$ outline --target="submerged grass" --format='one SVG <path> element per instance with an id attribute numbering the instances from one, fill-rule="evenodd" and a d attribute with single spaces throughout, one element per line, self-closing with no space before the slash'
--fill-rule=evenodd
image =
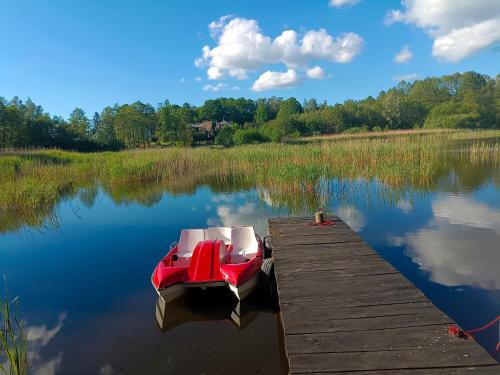
<path id="1" fill-rule="evenodd" d="M 308 193 L 323 178 L 364 179 L 375 179 L 391 186 L 411 186 L 421 189 L 431 188 L 437 179 L 457 157 L 470 163 L 490 163 L 497 166 L 500 162 L 499 146 L 500 130 L 486 131 L 432 131 L 384 132 L 379 135 L 338 137 L 301 144 L 262 144 L 223 149 L 202 148 L 188 149 L 173 148 L 84 154 L 57 150 L 33 151 L 5 151 L 0 154 L 0 216 L 11 215 L 25 216 L 35 223 L 39 218 L 34 214 L 52 206 L 62 197 L 77 190 L 91 182 L 99 183 L 107 191 L 119 196 L 123 186 L 153 183 L 168 187 L 174 191 L 194 190 L 198 185 L 206 183 L 223 185 L 229 181 L 238 181 L 238 185 L 287 190 Z M 445 151 L 450 142 L 471 140 L 469 144 L 461 144 L 457 155 Z"/>

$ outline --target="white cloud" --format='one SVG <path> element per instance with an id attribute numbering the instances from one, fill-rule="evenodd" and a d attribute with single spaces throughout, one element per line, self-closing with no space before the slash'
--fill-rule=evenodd
<path id="1" fill-rule="evenodd" d="M 330 0 L 329 3 L 330 6 L 339 8 L 345 6 L 351 6 L 356 4 L 360 2 L 360 0 Z"/>
<path id="2" fill-rule="evenodd" d="M 216 92 L 221 91 L 227 89 L 227 84 L 223 83 L 218 83 L 214 85 L 212 84 L 208 84 L 202 87 L 204 91 L 209 91 Z"/>
<path id="3" fill-rule="evenodd" d="M 202 80 L 202 78 L 198 76 L 194 79 L 198 82 L 201 82 Z"/>
<path id="4" fill-rule="evenodd" d="M 187 79 L 185 78 L 181 78 L 180 81 L 180 83 L 186 83 L 187 81 Z"/>
<path id="5" fill-rule="evenodd" d="M 223 76 L 222 71 L 218 68 L 214 67 L 210 67 L 207 71 L 207 75 L 210 80 L 217 80 L 222 78 Z"/>
<path id="6" fill-rule="evenodd" d="M 409 73 L 411 74 L 401 75 L 397 75 L 393 77 L 393 80 L 398 82 L 405 81 L 409 82 L 412 81 L 416 80 L 418 78 L 418 74 L 414 73 Z"/>
<path id="7" fill-rule="evenodd" d="M 286 30 L 273 39 L 263 33 L 256 20 L 237 17 L 224 16 L 209 25 L 209 30 L 217 45 L 212 48 L 207 45 L 202 48 L 202 56 L 195 60 L 195 66 L 207 69 L 207 77 L 212 80 L 218 80 L 228 77 L 239 79 L 248 79 L 250 74 L 270 64 L 283 64 L 290 70 L 305 69 L 311 60 L 322 60 L 340 63 L 350 62 L 361 51 L 363 40 L 359 35 L 351 32 L 335 37 L 331 35 L 324 29 L 306 31 L 302 37 L 294 30 Z"/>
<path id="8" fill-rule="evenodd" d="M 483 49 L 500 41 L 500 2 L 492 0 L 477 1 L 465 0 L 402 0 L 403 10 L 390 10 L 386 16 L 386 24 L 391 24 L 395 22 L 401 22 L 415 25 L 425 30 L 434 40 L 432 52 L 433 56 L 444 61 L 454 62 L 459 61 L 478 52 Z"/>
<path id="9" fill-rule="evenodd" d="M 288 69 L 286 73 L 271 71 L 267 71 L 262 74 L 254 83 L 251 90 L 259 92 L 274 89 L 283 88 L 287 88 L 295 86 L 299 81 L 299 77 L 294 69 Z"/>
<path id="10" fill-rule="evenodd" d="M 230 90 L 236 91 L 240 89 L 239 88 L 238 86 L 230 86 L 225 83 L 220 82 L 216 84 L 207 84 L 203 86 L 203 90 L 205 91 L 209 91 L 216 92 Z"/>
<path id="11" fill-rule="evenodd" d="M 394 61 L 399 64 L 402 64 L 410 62 L 413 57 L 413 54 L 408 45 L 407 45 L 403 47 L 401 51 L 396 54 L 394 58 Z"/>
<path id="12" fill-rule="evenodd" d="M 324 70 L 319 66 L 315 66 L 315 67 L 308 69 L 306 72 L 307 77 L 311 78 L 312 79 L 324 79 L 326 75 L 325 74 Z"/>

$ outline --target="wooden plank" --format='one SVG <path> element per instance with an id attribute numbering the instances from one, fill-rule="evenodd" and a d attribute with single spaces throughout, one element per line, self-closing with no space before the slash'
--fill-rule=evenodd
<path id="1" fill-rule="evenodd" d="M 331 353 L 303 354 L 289 354 L 290 373 L 295 374 L 321 372 L 330 372 L 334 369 L 339 372 L 354 371 L 379 370 L 414 369 L 449 367 L 453 366 L 457 367 L 476 366 L 474 374 L 482 374 L 483 367 L 477 367 L 481 365 L 493 365 L 497 362 L 477 345 L 470 350 L 463 348 L 452 350 L 445 348 L 417 348 L 409 350 L 395 350 L 368 352 Z"/>
<path id="2" fill-rule="evenodd" d="M 291 373 L 353 373 L 374 374 L 405 373 L 409 375 L 432 374 L 449 374 L 492 373 L 497 370 L 496 361 L 474 341 L 461 339 L 447 335 L 447 327 L 453 321 L 438 309 L 410 282 L 371 248 L 341 220 L 335 217 L 336 225 L 325 227 L 311 226 L 312 217 L 270 219 L 269 223 L 285 343 Z"/>
<path id="3" fill-rule="evenodd" d="M 311 301 L 314 301 L 314 309 L 330 309 L 333 307 L 367 307 L 381 305 L 395 305 L 399 304 L 420 302 L 428 300 L 421 291 L 414 288 L 406 288 L 401 290 L 390 290 L 383 292 L 377 291 L 373 293 L 365 295 L 357 295 L 355 296 L 349 295 L 342 297 L 323 298 L 322 300 L 304 298 L 295 300 L 290 302 L 280 301 L 281 306 L 292 304 L 295 306 L 302 306 L 305 311 L 310 310 Z"/>
<path id="4" fill-rule="evenodd" d="M 391 329 L 398 328 L 411 330 L 421 327 L 426 327 L 432 325 L 446 324 L 446 326 L 454 322 L 450 319 L 434 312 L 425 312 L 418 314 L 407 314 L 387 316 L 360 318 L 359 319 L 325 320 L 314 322 L 310 322 L 306 320 L 301 321 L 289 319 L 283 319 L 286 327 L 285 333 L 290 335 L 307 334 L 317 334 L 362 331 Z"/>
<path id="5" fill-rule="evenodd" d="M 500 373 L 500 365 L 486 365 L 478 367 L 457 367 L 413 369 L 401 369 L 395 370 L 393 369 L 369 371 L 329 372 L 325 372 L 317 373 L 319 372 L 308 373 L 312 375 L 329 375 L 333 374 L 338 375 L 442 375 L 468 375 L 472 374 L 497 375 Z"/>
<path id="6" fill-rule="evenodd" d="M 455 350 L 461 347 L 473 348 L 476 346 L 471 344 L 472 341 L 452 336 L 447 333 L 448 324 L 440 324 L 425 326 L 415 327 L 411 329 L 399 328 L 389 328 L 381 330 L 374 329 L 364 330 L 356 330 L 358 321 L 350 321 L 353 330 L 336 332 L 335 334 L 327 333 L 301 334 L 287 336 L 287 350 L 289 354 L 304 353 L 310 353 L 349 352 L 395 350 L 409 350 L 417 348 L 438 348 L 442 347 L 451 350 Z"/>
<path id="7" fill-rule="evenodd" d="M 335 285 L 328 284 L 328 278 L 317 276 L 311 279 L 306 283 L 289 278 L 283 281 L 277 273 L 278 292 L 280 300 L 287 301 L 303 298 L 310 300 L 336 297 L 357 296 L 368 295 L 379 292 L 386 292 L 391 290 L 398 291 L 415 288 L 406 279 L 399 277 L 399 274 L 388 274 L 363 276 L 344 278 L 336 278 Z"/>
<path id="8" fill-rule="evenodd" d="M 295 260 L 298 256 L 302 259 L 316 259 L 320 261 L 323 260 L 326 264 L 327 260 L 322 258 L 325 256 L 334 256 L 338 258 L 351 257 L 358 257 L 362 255 L 368 255 L 377 256 L 378 259 L 383 259 L 363 242 L 357 242 L 355 243 L 327 243 L 321 244 L 303 245 L 299 247 L 293 247 L 290 245 L 282 245 L 281 248 L 277 248 L 273 247 L 273 254 L 275 258 L 280 258 L 281 250 L 283 250 L 283 259 L 288 259 Z M 275 264 L 279 265 L 281 263 L 278 262 Z"/>
<path id="9" fill-rule="evenodd" d="M 405 328 L 453 323 L 451 319 L 441 312 L 436 310 L 430 301 L 393 305 L 381 305 L 347 308 L 339 308 L 306 310 L 302 308 L 296 308 L 296 304 L 283 304 L 283 317 L 287 334 L 341 332 L 375 330 L 395 328 Z"/>
<path id="10" fill-rule="evenodd" d="M 377 371 L 332 372 L 310 373 L 312 375 L 329 375 L 333 374 L 340 375 L 467 375 L 471 374 L 498 375 L 500 372 L 500 365 L 487 365 L 479 367 L 454 367 L 442 368 L 408 369 L 402 369 L 394 370 L 392 369 Z"/>
<path id="11" fill-rule="evenodd" d="M 321 262 L 316 259 L 305 259 L 302 263 L 285 261 L 281 262 L 279 268 L 280 271 L 286 272 L 290 275 L 299 274 L 307 277 L 309 273 L 327 273 L 331 275 L 337 275 L 348 276 L 373 274 L 377 272 L 397 272 L 386 263 L 381 261 L 380 259 L 359 261 L 360 260 L 354 260 L 350 262 L 341 261 L 330 263 Z"/>

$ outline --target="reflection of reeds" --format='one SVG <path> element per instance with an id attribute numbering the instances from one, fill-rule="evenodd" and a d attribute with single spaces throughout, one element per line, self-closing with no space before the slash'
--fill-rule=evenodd
<path id="1" fill-rule="evenodd" d="M 500 165 L 500 144 L 491 144 L 483 142 L 473 144 L 469 147 L 461 151 L 461 158 L 470 160 L 473 164 L 488 164 L 497 166 Z"/>
<path id="2" fill-rule="evenodd" d="M 27 339 L 24 327 L 24 323 L 19 310 L 19 301 L 16 297 L 13 301 L 10 301 L 5 281 L 5 296 L 3 300 L 0 296 L 0 312 L 2 321 L 0 323 L 0 371 L 5 374 L 14 375 L 23 375 L 27 373 Z"/>
<path id="3" fill-rule="evenodd" d="M 202 183 L 220 188 L 233 185 L 271 189 L 276 195 L 301 194 L 312 202 L 320 181 L 331 178 L 376 180 L 394 188 L 409 186 L 424 190 L 434 187 L 438 176 L 444 176 L 457 161 L 465 163 L 499 163 L 498 140 L 487 146 L 481 139 L 500 137 L 500 130 L 475 132 L 465 131 L 389 133 L 369 138 L 358 136 L 304 144 L 265 144 L 223 149 L 198 148 L 194 149 L 163 149 L 141 150 L 107 153 L 82 154 L 55 150 L 6 152 L 0 159 L 0 231 L 11 230 L 16 226 L 3 217 L 25 217 L 34 224 L 40 219 L 34 212 L 49 212 L 62 196 L 76 195 L 82 186 L 86 188 L 98 182 L 112 198 L 119 202 L 128 201 L 138 194 L 131 194 L 130 186 L 143 186 L 149 195 L 145 200 L 149 205 L 161 199 L 162 191 L 191 192 Z M 476 143 L 466 146 L 461 153 L 444 153 L 448 141 L 474 139 Z"/>

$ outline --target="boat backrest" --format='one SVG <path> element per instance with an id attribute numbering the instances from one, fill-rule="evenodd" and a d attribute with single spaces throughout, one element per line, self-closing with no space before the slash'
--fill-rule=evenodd
<path id="1" fill-rule="evenodd" d="M 205 239 L 208 240 L 219 240 L 223 241 L 226 245 L 231 243 L 231 236 L 232 228 L 228 227 L 210 227 L 206 229 L 205 230 Z"/>
<path id="2" fill-rule="evenodd" d="M 204 231 L 203 229 L 182 229 L 181 232 L 179 241 L 178 245 L 177 256 L 183 257 L 190 256 L 193 252 L 198 242 L 205 240 Z"/>
<path id="3" fill-rule="evenodd" d="M 220 242 L 219 254 L 219 258 L 221 262 L 221 264 L 224 258 L 228 253 L 227 249 L 224 243 L 222 242 Z"/>
<path id="4" fill-rule="evenodd" d="M 249 259 L 254 258 L 258 251 L 258 243 L 256 237 L 255 232 L 253 227 L 238 227 L 236 228 L 232 228 L 231 234 L 231 238 L 233 246 L 233 252 L 244 256 Z"/>

